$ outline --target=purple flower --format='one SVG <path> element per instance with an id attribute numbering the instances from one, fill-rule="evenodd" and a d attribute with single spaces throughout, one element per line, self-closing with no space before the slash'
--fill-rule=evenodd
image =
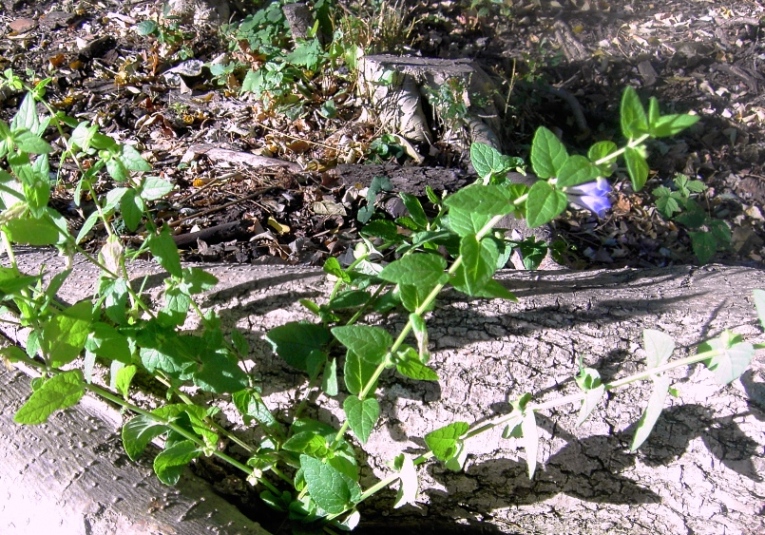
<path id="1" fill-rule="evenodd" d="M 611 191 L 611 187 L 608 181 L 602 178 L 598 178 L 597 180 L 566 188 L 565 192 L 568 198 L 569 202 L 580 208 L 588 210 L 594 213 L 600 218 L 604 217 L 606 211 L 612 206 L 608 195 Z"/>

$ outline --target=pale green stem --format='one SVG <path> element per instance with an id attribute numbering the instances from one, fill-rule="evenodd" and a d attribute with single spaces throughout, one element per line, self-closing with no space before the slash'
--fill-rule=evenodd
<path id="1" fill-rule="evenodd" d="M 593 163 L 597 166 L 607 163 L 623 154 L 628 148 L 635 148 L 651 137 L 649 134 L 643 134 L 643 135 L 633 140 L 628 141 L 627 145 L 604 157 Z"/>

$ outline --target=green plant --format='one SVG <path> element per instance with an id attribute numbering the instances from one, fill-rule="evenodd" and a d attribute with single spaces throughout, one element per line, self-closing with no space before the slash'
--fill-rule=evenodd
<path id="1" fill-rule="evenodd" d="M 693 251 L 700 263 L 704 264 L 710 261 L 717 251 L 725 249 L 731 243 L 731 232 L 726 223 L 709 215 L 694 199 L 696 195 L 704 192 L 707 188 L 703 182 L 696 180 L 690 180 L 686 175 L 677 174 L 673 181 L 674 185 L 673 189 L 663 186 L 655 188 L 652 193 L 656 199 L 656 206 L 660 213 L 668 220 L 672 220 L 688 228 Z"/>
<path id="2" fill-rule="evenodd" d="M 579 422 L 584 420 L 607 392 L 637 381 L 651 380 L 654 389 L 631 446 L 638 449 L 654 425 L 672 386 L 666 372 L 701 361 L 722 384 L 731 382 L 745 371 L 756 347 L 728 331 L 700 346 L 697 354 L 670 362 L 675 343 L 664 333 L 647 329 L 643 336 L 648 365 L 644 371 L 604 384 L 596 370 L 581 366 L 576 379 L 582 393 L 536 403 L 528 392 L 512 400 L 512 412 L 475 423 L 457 421 L 423 436 L 428 449 L 415 456 L 402 453 L 391 460 L 396 473 L 364 489 L 360 485 L 358 458 L 350 433 L 363 445 L 379 420 L 378 380 L 385 372 L 424 382 L 439 380 L 430 362 L 427 317 L 446 286 L 470 297 L 516 299 L 512 293 L 493 278 L 514 247 L 493 227 L 508 213 L 525 217 L 531 226 L 541 224 L 561 214 L 570 200 L 597 212 L 604 210 L 608 190 L 599 183 L 612 173 L 616 158 L 624 157 L 634 188 L 641 188 L 648 173 L 642 145 L 649 138 L 675 134 L 696 120 L 688 115 L 661 116 L 653 99 L 647 114 L 631 88 L 625 91 L 621 112 L 626 143 L 621 149 L 611 142 L 594 144 L 587 156 L 571 155 L 549 130 L 539 129 L 532 145 L 531 166 L 540 179 L 530 187 L 509 182 L 506 176 L 519 162 L 485 145 L 473 145 L 470 157 L 480 176 L 478 182 L 442 199 L 427 189 L 434 215 L 429 216 L 417 197 L 401 194 L 409 215 L 390 221 L 371 217 L 351 265 L 343 269 L 337 259 L 329 258 L 323 269 L 337 280 L 325 304 L 303 299 L 302 304 L 317 317 L 315 322 L 291 322 L 270 330 L 265 338 L 286 363 L 308 376 L 308 395 L 316 389 L 333 398 L 343 386 L 348 395 L 342 403 L 346 418 L 337 429 L 299 414 L 308 397 L 299 402 L 294 420 L 279 421 L 260 396 L 258 382 L 242 363 L 251 350 L 240 332 L 223 333 L 214 311 L 202 311 L 195 297 L 216 284 L 216 278 L 197 268 L 184 268 L 168 228 L 157 228 L 147 210 L 151 202 L 167 194 L 172 186 L 161 179 L 144 175 L 151 169 L 137 151 L 98 132 L 97 128 L 48 109 L 49 117 L 39 120 L 35 104 L 43 103 L 45 80 L 30 90 L 10 125 L 0 122 L 0 156 L 9 170 L 0 172 L 0 232 L 12 265 L 0 268 L 0 289 L 4 310 L 31 333 L 24 348 L 13 345 L 0 350 L 4 361 L 35 367 L 43 375 L 13 419 L 22 424 L 41 424 L 56 410 L 72 406 L 88 391 L 118 405 L 134 416 L 122 427 L 122 441 L 129 457 L 136 460 L 153 438 L 164 437 L 163 449 L 153 462 L 156 475 L 167 484 L 177 483 L 184 466 L 202 456 L 216 456 L 244 473 L 266 503 L 298 522 L 352 529 L 359 521 L 358 506 L 383 488 L 400 483 L 395 508 L 416 499 L 417 466 L 434 459 L 457 471 L 463 466 L 472 438 L 500 426 L 505 437 L 520 437 L 526 450 L 529 476 L 534 477 L 537 455 L 536 412 L 570 403 L 579 407 Z M 97 258 L 80 250 L 81 235 L 72 237 L 59 214 L 46 205 L 50 195 L 47 154 L 53 149 L 42 137 L 49 128 L 72 129 L 63 158 L 93 157 L 95 164 L 82 174 L 76 190 L 88 193 L 97 207 L 86 228 L 101 220 L 109 234 Z M 20 273 L 13 256 L 13 244 L 56 245 L 65 255 L 77 250 L 102 270 L 95 296 L 71 305 L 60 304 L 54 296 L 69 274 Z M 208 393 L 229 396 L 245 421 L 260 427 L 262 440 L 248 445 L 215 423 L 215 407 L 195 404 L 181 388 L 191 386 Z M 148 253 L 167 272 L 161 309 L 155 311 L 131 285 L 125 261 L 133 254 Z M 166 387 L 166 403 L 151 411 L 132 400 L 133 378 L 144 372 Z M 138 251 L 126 251 L 111 227 L 118 211 L 127 229 L 145 229 L 145 241 Z M 399 333 L 361 321 L 370 315 L 387 313 L 396 308 L 408 321 Z M 93 189 L 92 182 L 105 170 L 118 186 L 102 196 Z M 92 371 L 96 361 L 110 366 L 110 385 L 96 384 Z M 220 447 L 224 436 L 247 452 L 247 459 L 236 458 Z M 761 322 L 765 325 L 765 293 L 754 294 Z M 197 315 L 201 325 L 192 332 L 183 327 L 190 312 Z M 78 356 L 84 356 L 84 366 L 71 368 Z M 379 181 L 369 201 L 386 185 Z"/>
<path id="3" fill-rule="evenodd" d="M 162 55 L 170 55 L 177 54 L 180 60 L 188 59 L 193 57 L 193 53 L 185 44 L 194 36 L 190 33 L 183 30 L 177 20 L 171 17 L 165 17 L 159 22 L 152 20 L 144 20 L 137 24 L 135 28 L 136 33 L 141 36 L 152 36 L 156 38 L 158 42 L 166 48 Z"/>

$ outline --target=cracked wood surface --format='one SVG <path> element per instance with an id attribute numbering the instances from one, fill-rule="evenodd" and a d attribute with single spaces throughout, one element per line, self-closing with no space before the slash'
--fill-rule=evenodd
<path id="1" fill-rule="evenodd" d="M 609 395 L 580 428 L 574 427 L 576 408 L 567 407 L 538 413 L 541 465 L 533 481 L 527 480 L 525 456 L 517 441 L 501 439 L 499 428 L 468 444 L 469 455 L 464 473 L 451 473 L 435 463 L 420 470 L 422 482 L 418 509 L 390 510 L 392 494 L 385 493 L 361 511 L 376 526 L 421 529 L 423 521 L 442 530 L 468 528 L 507 533 L 639 533 L 753 534 L 764 532 L 762 500 L 765 495 L 765 360 L 759 352 L 744 377 L 727 386 L 718 386 L 702 365 L 671 374 L 681 398 L 670 400 L 651 437 L 636 454 L 628 453 L 631 434 L 651 389 L 646 385 L 634 385 Z M 762 341 L 751 299 L 751 289 L 765 287 L 765 272 L 737 267 L 709 266 L 662 269 L 579 272 L 501 272 L 498 278 L 519 296 L 519 303 L 474 300 L 466 303 L 447 293 L 441 301 L 442 306 L 428 321 L 433 356 L 431 362 L 441 378 L 439 383 L 417 383 L 385 375 L 380 384 L 382 418 L 364 449 L 365 477 L 390 475 L 385 462 L 401 451 L 422 452 L 422 435 L 455 419 L 470 423 L 509 411 L 508 400 L 533 391 L 538 401 L 573 392 L 577 358 L 598 369 L 606 382 L 642 369 L 641 332 L 648 327 L 672 334 L 678 344 L 674 359 L 690 353 L 688 347 L 729 327 L 752 340 Z M 216 309 L 227 327 L 236 325 L 248 334 L 253 348 L 251 367 L 261 380 L 268 405 L 283 416 L 302 390 L 303 378 L 274 357 L 261 336 L 272 327 L 307 316 L 297 301 L 304 298 L 322 301 L 331 287 L 318 270 L 280 266 L 204 266 L 221 279 L 221 286 L 202 297 L 204 306 Z M 97 275 L 81 261 L 61 294 L 69 302 L 88 296 Z M 61 259 L 30 252 L 19 256 L 20 264 L 30 270 L 44 263 L 60 270 Z M 339 401 L 323 399 L 317 418 L 334 423 L 343 417 Z M 151 264 L 137 263 L 133 273 L 150 274 L 148 287 L 159 290 L 163 276 Z M 221 409 L 232 424 L 242 425 L 234 410 L 224 404 Z M 121 445 L 108 440 L 103 447 L 113 455 L 121 453 Z M 400 326 L 399 318 L 391 317 L 384 322 L 391 331 Z M 113 467 L 116 476 L 126 469 Z"/>

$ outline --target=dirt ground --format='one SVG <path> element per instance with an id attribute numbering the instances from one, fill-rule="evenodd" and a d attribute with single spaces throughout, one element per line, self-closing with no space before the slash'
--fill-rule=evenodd
<path id="1" fill-rule="evenodd" d="M 575 268 L 603 266 L 657 266 L 695 262 L 687 229 L 658 215 L 650 191 L 661 185 L 671 185 L 676 172 L 701 180 L 709 187 L 698 199 L 711 218 L 725 220 L 733 240 L 713 257 L 714 261 L 762 266 L 764 237 L 762 207 L 765 199 L 762 76 L 763 5 L 749 0 L 725 2 L 668 0 L 621 2 L 559 1 L 506 1 L 503 8 L 491 2 L 409 2 L 398 10 L 406 39 L 392 42 L 389 51 L 430 57 L 475 59 L 494 77 L 505 104 L 502 137 L 505 153 L 527 157 L 532 134 L 540 124 L 553 128 L 572 149 L 583 151 L 596 140 L 620 139 L 617 119 L 620 94 L 626 85 L 634 86 L 644 100 L 656 95 L 665 113 L 693 111 L 703 119 L 688 132 L 650 144 L 651 180 L 641 193 L 632 193 L 624 174 L 614 183 L 613 209 L 603 221 L 584 213 L 570 212 L 554 224 L 559 239 L 560 261 Z M 267 110 L 249 94 L 239 95 L 236 76 L 221 81 L 206 70 L 185 80 L 192 89 L 187 93 L 170 71 L 192 60 L 210 62 L 222 54 L 242 54 L 218 25 L 183 24 L 184 42 L 173 45 L 155 35 L 139 36 L 137 24 L 158 18 L 162 6 L 158 2 L 101 0 L 97 2 L 4 0 L 0 23 L 0 67 L 36 79 L 53 77 L 47 95 L 54 107 L 78 119 L 92 121 L 123 142 L 135 143 L 154 167 L 154 173 L 176 184 L 175 192 L 154 207 L 157 221 L 171 224 L 188 259 L 254 263 L 322 263 L 328 255 L 339 255 L 357 240 L 355 210 L 364 203 L 340 184 L 330 170 L 339 162 L 365 163 L 380 127 L 361 113 L 368 104 L 356 95 L 346 69 L 317 75 L 309 101 L 296 116 Z M 202 145 L 274 157 L 300 167 L 266 169 L 211 159 L 190 149 Z M 78 173 L 68 162 L 58 175 L 54 205 L 69 216 L 75 228 L 86 216 L 72 204 L 71 190 Z M 437 144 L 424 165 L 466 168 L 465 154 Z M 0 117 L 9 120 L 21 95 L 5 92 Z M 316 112 L 331 97 L 337 105 L 337 115 L 329 119 Z M 101 241 L 96 233 L 89 244 L 95 250 Z M 233 21 L 245 15 L 233 8 Z M 111 185 L 105 180 L 97 186 L 105 191 Z"/>

